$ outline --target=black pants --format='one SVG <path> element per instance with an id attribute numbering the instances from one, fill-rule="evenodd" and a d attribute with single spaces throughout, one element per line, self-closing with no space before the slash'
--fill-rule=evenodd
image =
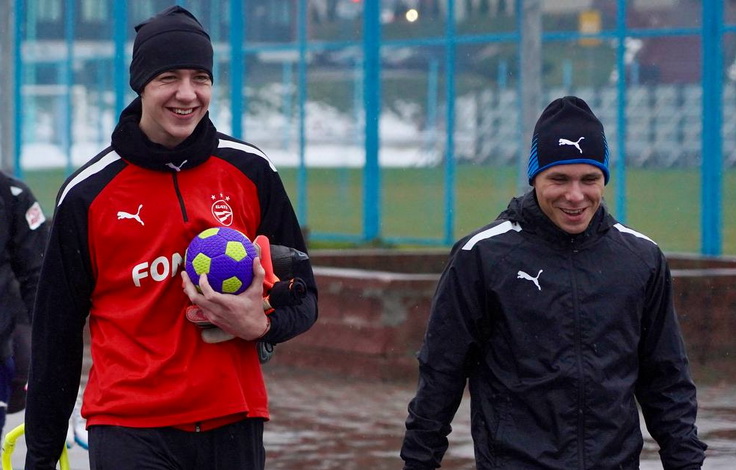
<path id="1" fill-rule="evenodd" d="M 112 426 L 89 426 L 89 454 L 91 470 L 265 470 L 265 450 L 263 444 L 263 419 L 246 419 L 241 421 L 205 432 L 193 432 L 183 431 L 172 428 L 135 428 Z"/>

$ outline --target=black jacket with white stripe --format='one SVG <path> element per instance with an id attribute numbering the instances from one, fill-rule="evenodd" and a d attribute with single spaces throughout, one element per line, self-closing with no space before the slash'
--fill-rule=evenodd
<path id="1" fill-rule="evenodd" d="M 450 425 L 468 382 L 471 400 L 472 432 L 478 469 L 638 469 L 643 442 L 636 402 L 640 404 L 647 428 L 659 445 L 665 470 L 701 468 L 705 446 L 696 436 L 696 391 L 688 369 L 688 362 L 673 304 L 671 275 L 664 255 L 651 239 L 618 223 L 602 206 L 585 232 L 573 236 L 559 229 L 543 214 L 532 192 L 512 201 L 495 222 L 457 242 L 438 285 L 424 343 L 419 355 L 420 377 L 417 393 L 410 405 L 405 438 L 401 453 L 406 469 L 437 469 L 447 448 Z"/>

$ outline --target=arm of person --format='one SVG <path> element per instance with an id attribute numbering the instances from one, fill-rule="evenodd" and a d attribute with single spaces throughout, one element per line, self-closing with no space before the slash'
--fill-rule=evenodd
<path id="1" fill-rule="evenodd" d="M 307 258 L 298 262 L 293 268 L 294 276 L 304 281 L 306 288 L 306 294 L 299 304 L 293 305 L 278 306 L 268 315 L 271 325 L 267 333 L 263 336 L 263 340 L 272 344 L 282 343 L 308 330 L 316 322 L 318 313 L 317 302 L 317 292 L 316 283 L 310 262 Z"/>
<path id="2" fill-rule="evenodd" d="M 10 193 L 14 198 L 11 210 L 12 221 L 8 221 L 9 225 L 13 228 L 8 246 L 11 265 L 16 278 L 19 282 L 21 295 L 29 316 L 32 310 L 48 234 L 48 224 L 40 205 L 30 189 L 25 183 L 13 178 L 9 178 L 10 187 L 16 189 Z M 27 323 L 29 319 L 23 322 Z"/>
<path id="3" fill-rule="evenodd" d="M 483 314 L 482 299 L 484 294 L 482 284 L 477 281 L 475 254 L 461 251 L 454 255 L 441 277 L 433 300 L 427 330 L 419 356 L 419 378 L 417 392 L 409 405 L 405 436 L 400 454 L 405 463 L 405 470 L 433 469 L 438 468 L 448 447 L 447 437 L 451 431 L 451 423 L 462 399 L 465 387 L 479 344 L 476 335 L 478 317 Z"/>
<path id="4" fill-rule="evenodd" d="M 299 223 L 287 194 L 277 173 L 269 170 L 263 179 L 263 184 L 259 186 L 259 195 L 261 202 L 261 221 L 257 234 L 266 236 L 272 245 L 283 245 L 307 253 L 307 249 Z M 309 259 L 298 261 L 293 268 L 294 277 L 300 277 L 306 284 L 306 295 L 299 305 L 277 307 L 269 316 L 271 323 L 268 333 L 262 339 L 272 344 L 281 343 L 307 331 L 316 321 L 318 316 L 317 299 L 317 287 L 311 263 Z"/>
<path id="5" fill-rule="evenodd" d="M 642 336 L 639 351 L 640 369 L 636 392 L 648 430 L 660 447 L 660 456 L 665 470 L 679 470 L 700 469 L 704 460 L 706 446 L 698 437 L 695 423 L 697 411 L 696 389 L 690 375 L 685 347 L 678 323 L 673 303 L 672 280 L 665 258 L 662 254 L 660 264 L 648 287 L 646 308 L 642 326 Z"/>
<path id="6" fill-rule="evenodd" d="M 221 156 L 237 168 L 254 184 L 257 191 L 260 219 L 254 235 L 267 237 L 271 245 L 278 245 L 293 248 L 307 254 L 307 249 L 300 225 L 277 169 L 267 157 L 265 153 L 251 144 L 245 144 L 250 150 L 246 149 L 247 158 L 243 158 L 241 151 L 237 150 L 220 149 Z M 262 340 L 271 344 L 281 343 L 307 331 L 316 321 L 318 316 L 317 297 L 317 288 L 311 264 L 308 259 L 298 263 L 293 270 L 294 276 L 302 279 L 306 285 L 306 294 L 299 305 L 279 306 L 268 315 L 272 325 Z M 226 136 L 220 138 L 233 139 Z"/>
<path id="7" fill-rule="evenodd" d="M 57 210 L 42 267 L 33 315 L 32 357 L 25 418 L 27 451 L 25 469 L 30 470 L 40 470 L 53 469 L 65 444 L 68 421 L 74 405 L 80 381 L 83 355 L 83 329 L 90 306 L 90 296 L 93 284 L 87 246 L 86 217 L 82 211 L 75 212 L 63 206 Z"/>

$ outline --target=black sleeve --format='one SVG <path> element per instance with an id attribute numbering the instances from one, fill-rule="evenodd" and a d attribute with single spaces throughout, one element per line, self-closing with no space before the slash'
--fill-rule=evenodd
<path id="1" fill-rule="evenodd" d="M 10 191 L 11 205 L 8 209 L 11 213 L 9 242 L 7 246 L 10 261 L 15 277 L 19 283 L 21 295 L 28 315 L 32 312 L 46 242 L 48 234 L 48 223 L 41 207 L 29 187 L 18 179 L 8 178 L 9 187 L 2 189 Z M 21 322 L 28 323 L 29 318 L 20 318 Z"/>
<path id="2" fill-rule="evenodd" d="M 476 317 L 482 315 L 484 290 L 479 280 L 480 272 L 476 252 L 457 250 L 458 244 L 440 279 L 432 303 L 429 321 L 423 344 L 419 354 L 419 380 L 416 395 L 409 404 L 405 435 L 400 454 L 405 463 L 404 470 L 437 469 L 448 447 L 447 435 L 451 432 L 451 423 L 460 404 L 478 343 Z"/>
<path id="3" fill-rule="evenodd" d="M 646 310 L 643 320 L 641 341 L 639 350 L 640 372 L 635 394 L 641 406 L 648 430 L 660 447 L 660 456 L 665 470 L 700 468 L 704 460 L 706 446 L 698 437 L 695 423 L 697 411 L 696 389 L 690 375 L 687 355 L 674 308 L 671 275 L 664 256 L 660 254 L 660 264 L 654 272 L 648 288 Z"/>
<path id="4" fill-rule="evenodd" d="M 269 167 L 264 166 L 265 171 L 258 188 L 261 205 L 261 222 L 258 233 L 268 237 L 271 244 L 282 245 L 307 253 L 307 249 L 299 223 L 279 175 Z M 262 340 L 273 343 L 278 343 L 286 341 L 308 330 L 316 322 L 318 314 L 317 303 L 317 288 L 310 260 L 305 260 L 298 263 L 293 269 L 295 277 L 299 277 L 305 282 L 307 289 L 307 294 L 299 306 L 279 307 L 270 315 L 271 321 L 271 330 Z"/>
<path id="5" fill-rule="evenodd" d="M 33 317 L 31 366 L 25 418 L 27 451 L 25 468 L 29 470 L 53 469 L 64 445 L 69 418 L 75 402 L 80 381 L 83 356 L 83 329 L 90 306 L 90 297 L 93 287 L 87 240 L 86 207 L 67 196 L 66 201 L 56 209 L 41 273 Z"/>

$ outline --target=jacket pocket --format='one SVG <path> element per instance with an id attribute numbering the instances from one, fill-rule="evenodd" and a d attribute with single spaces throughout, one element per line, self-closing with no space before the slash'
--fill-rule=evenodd
<path id="1" fill-rule="evenodd" d="M 472 407 L 471 416 L 471 422 L 477 466 L 480 470 L 502 468 L 506 460 L 505 445 L 505 436 L 511 424 L 509 419 L 510 413 L 510 397 L 504 394 L 492 393 L 482 398 L 480 405 Z"/>

